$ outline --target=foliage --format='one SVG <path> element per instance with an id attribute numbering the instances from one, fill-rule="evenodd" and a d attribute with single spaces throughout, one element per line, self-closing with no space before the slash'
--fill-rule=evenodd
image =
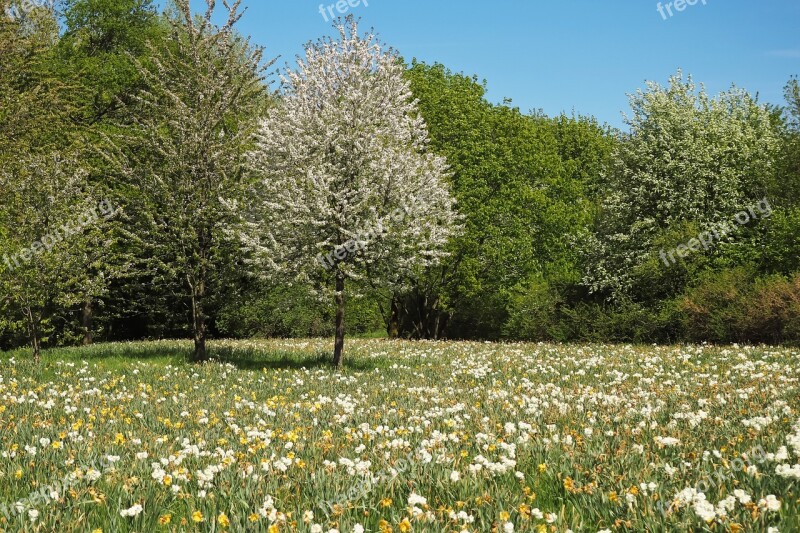
<path id="1" fill-rule="evenodd" d="M 702 231 L 708 231 L 712 224 L 732 218 L 736 213 L 764 198 L 773 176 L 779 142 L 772 125 L 769 111 L 743 90 L 734 88 L 712 99 L 702 88 L 698 91 L 690 76 L 686 81 L 680 72 L 671 78 L 667 88 L 649 82 L 647 91 L 640 91 L 631 97 L 632 116 L 627 120 L 632 132 L 615 150 L 610 169 L 610 185 L 593 233 L 587 237 L 582 249 L 584 256 L 584 281 L 592 290 L 617 299 L 630 295 L 639 281 L 634 274 L 657 251 L 652 244 L 665 232 L 672 231 L 677 224 L 694 223 Z"/>
<path id="2" fill-rule="evenodd" d="M 694 341 L 765 343 L 791 343 L 796 344 L 800 342 L 800 273 L 790 278 L 778 275 L 754 279 L 743 269 L 735 269 L 707 275 L 697 286 L 690 289 L 680 302 L 688 339 Z"/>
<path id="3" fill-rule="evenodd" d="M 264 283 L 251 280 L 218 311 L 216 326 L 222 336 L 229 338 L 286 338 L 331 337 L 335 335 L 334 319 L 336 310 L 332 304 L 322 304 L 303 286 L 291 286 L 281 283 Z M 346 330 L 347 335 L 369 334 L 383 329 L 383 317 L 375 298 L 356 298 L 357 287 L 346 296 L 349 303 Z"/>
<path id="4" fill-rule="evenodd" d="M 767 106 L 737 87 L 713 97 L 679 72 L 665 88 L 653 83 L 631 96 L 630 132 L 613 131 L 590 117 L 522 112 L 509 101 L 489 103 L 484 80 L 413 60 L 407 65 L 370 35 L 360 39 L 350 21 L 338 25 L 339 39 L 324 39 L 309 48 L 297 71 L 286 72 L 282 92 L 271 94 L 262 50 L 238 33 L 239 2 L 224 3 L 222 27 L 215 25 L 217 2 L 206 2 L 207 13 L 192 14 L 187 0 L 169 3 L 163 13 L 153 0 L 61 0 L 56 11 L 37 7 L 14 19 L 4 16 L 9 0 L 0 2 L 0 264 L 105 200 L 116 209 L 112 218 L 87 226 L 37 261 L 0 273 L 0 348 L 68 345 L 93 341 L 194 336 L 199 360 L 207 337 L 336 335 L 335 353 L 347 334 L 373 334 L 383 326 L 391 337 L 663 342 L 689 340 L 794 342 L 791 288 L 800 255 L 800 86 L 795 76 L 786 84 L 784 106 Z M 719 222 L 766 197 L 773 215 L 750 223 L 701 252 L 667 265 L 658 254 L 686 244 Z M 242 249 L 241 230 L 249 237 Z"/>
<path id="5" fill-rule="evenodd" d="M 569 238 L 584 228 L 591 218 L 593 206 L 588 194 L 598 187 L 596 172 L 608 156 L 612 141 L 592 119 L 560 117 L 552 120 L 537 116 L 527 116 L 507 105 L 493 106 L 484 99 L 485 87 L 475 79 L 451 72 L 441 65 L 429 65 L 413 62 L 408 73 L 415 95 L 420 101 L 420 110 L 430 128 L 433 148 L 446 157 L 452 169 L 453 191 L 465 221 L 465 232 L 450 243 L 451 254 L 440 267 L 429 271 L 426 278 L 402 304 L 403 315 L 410 316 L 414 335 L 435 338 L 442 335 L 461 337 L 496 338 L 504 324 L 511 293 L 541 274 L 567 279 L 574 270 L 574 251 Z"/>
<path id="6" fill-rule="evenodd" d="M 178 0 L 168 20 L 171 26 L 168 40 L 149 43 L 147 60 L 137 62 L 138 74 L 146 85 L 134 98 L 135 106 L 130 109 L 134 123 L 127 129 L 124 121 L 119 125 L 121 133 L 107 137 L 111 145 L 104 155 L 129 186 L 128 209 L 137 212 L 127 236 L 147 257 L 132 257 L 131 263 L 140 262 L 140 267 L 182 281 L 180 297 L 191 302 L 191 319 L 196 348 L 194 359 L 200 361 L 206 358 L 205 345 L 207 334 L 208 306 L 223 270 L 228 228 L 236 218 L 225 206 L 225 201 L 235 201 L 246 189 L 249 177 L 243 154 L 252 146 L 258 117 L 265 101 L 261 72 L 268 66 L 262 63 L 262 52 L 236 33 L 235 26 L 240 19 L 239 0 L 226 7 L 226 22 L 220 28 L 212 23 L 215 2 L 208 0 L 208 10 L 202 18 L 195 18 L 187 0 Z"/>
<path id="7" fill-rule="evenodd" d="M 91 277 L 86 272 L 95 262 L 91 256 L 92 244 L 103 246 L 103 237 L 93 225 L 80 217 L 97 218 L 98 199 L 79 160 L 80 149 L 77 137 L 69 128 L 70 118 L 75 109 L 71 102 L 69 85 L 49 75 L 49 66 L 56 40 L 54 13 L 43 9 L 36 9 L 18 22 L 3 18 L 0 27 L 6 63 L 0 74 L 0 90 L 4 98 L 1 113 L 9 119 L 2 121 L 3 134 L 0 143 L 0 224 L 4 229 L 0 234 L 0 247 L 3 263 L 0 267 L 0 290 L 5 296 L 1 304 L 6 312 L 0 328 L 16 336 L 24 323 L 25 337 L 37 359 L 42 343 L 65 342 L 57 336 L 65 330 L 58 327 L 58 321 L 69 321 L 68 310 L 80 300 L 104 292 L 103 267 L 99 266 L 100 276 Z"/>

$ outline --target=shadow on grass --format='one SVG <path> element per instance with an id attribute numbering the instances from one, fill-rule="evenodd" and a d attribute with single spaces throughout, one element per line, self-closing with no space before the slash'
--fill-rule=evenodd
<path id="1" fill-rule="evenodd" d="M 85 361 L 93 363 L 106 363 L 113 367 L 136 361 L 148 361 L 179 366 L 192 363 L 193 347 L 191 342 L 181 341 L 157 341 L 151 342 L 116 343 L 99 344 L 83 347 L 54 348 L 42 352 L 46 367 L 57 361 Z M 290 370 L 327 368 L 333 370 L 331 354 L 323 350 L 313 352 L 269 350 L 248 346 L 220 346 L 210 341 L 208 348 L 208 355 L 212 360 L 231 364 L 241 370 L 260 371 L 265 370 Z M 344 369 L 352 371 L 369 371 L 381 367 L 380 361 L 362 358 L 350 358 L 344 357 Z M 21 350 L 7 353 L 25 360 L 30 355 Z"/>
<path id="2" fill-rule="evenodd" d="M 325 351 L 317 351 L 313 353 L 303 352 L 265 351 L 254 349 L 243 349 L 227 347 L 210 347 L 209 356 L 223 363 L 231 364 L 242 370 L 292 370 L 307 369 L 311 370 L 321 368 L 334 369 L 332 362 L 332 354 Z M 370 371 L 380 366 L 369 360 L 359 359 L 348 359 L 344 357 L 344 369 L 358 371 Z"/>
<path id="3" fill-rule="evenodd" d="M 175 346 L 168 346 L 146 343 L 109 343 L 80 347 L 55 348 L 42 351 L 43 360 L 50 362 L 62 360 L 75 362 L 82 361 L 97 363 L 104 361 L 158 361 L 167 364 L 179 365 L 188 360 L 192 353 L 192 349 Z"/>

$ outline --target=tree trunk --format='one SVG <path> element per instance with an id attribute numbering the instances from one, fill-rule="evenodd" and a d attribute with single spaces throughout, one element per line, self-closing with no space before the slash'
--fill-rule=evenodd
<path id="1" fill-rule="evenodd" d="M 344 342 L 344 321 L 345 307 L 344 294 L 345 280 L 343 274 L 338 273 L 336 280 L 336 294 L 335 299 L 337 308 L 335 330 L 335 341 L 333 363 L 337 368 L 342 368 L 342 358 Z"/>
<path id="2" fill-rule="evenodd" d="M 82 316 L 82 325 L 84 332 L 83 346 L 87 346 L 93 343 L 92 327 L 93 321 L 93 313 L 92 300 L 90 297 L 85 300 Z"/>
<path id="3" fill-rule="evenodd" d="M 38 334 L 33 337 L 32 342 L 33 356 L 34 362 L 39 363 L 41 355 L 41 346 L 39 341 Z"/>
<path id="4" fill-rule="evenodd" d="M 37 363 L 40 361 L 41 349 L 39 338 L 38 323 L 34 316 L 31 308 L 26 308 L 25 311 L 29 334 L 29 339 L 33 354 L 33 360 Z"/>
<path id="5" fill-rule="evenodd" d="M 199 282 L 194 286 L 192 299 L 194 342 L 194 347 L 193 362 L 200 363 L 207 361 L 208 357 L 206 345 L 206 319 L 203 308 L 204 286 L 204 282 Z"/>
<path id="6" fill-rule="evenodd" d="M 395 296 L 392 297 L 390 315 L 387 331 L 388 337 L 391 339 L 395 339 L 399 337 L 399 316 L 400 312 L 398 298 Z"/>

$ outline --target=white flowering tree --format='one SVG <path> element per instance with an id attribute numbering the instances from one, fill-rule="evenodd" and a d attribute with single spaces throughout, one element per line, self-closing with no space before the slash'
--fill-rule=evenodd
<path id="1" fill-rule="evenodd" d="M 293 281 L 305 284 L 321 296 L 334 297 L 336 305 L 336 336 L 333 361 L 336 366 L 342 365 L 346 280 L 356 280 L 391 289 L 398 289 L 420 269 L 435 263 L 444 255 L 443 247 L 457 227 L 457 217 L 446 180 L 446 160 L 429 153 L 427 127 L 419 115 L 400 59 L 392 50 L 386 52 L 373 34 L 359 36 L 356 22 L 351 18 L 337 23 L 338 39 L 326 38 L 307 46 L 304 58 L 298 58 L 298 69 L 284 73 L 280 103 L 269 112 L 261 127 L 258 144 L 252 160 L 262 174 L 256 193 L 258 198 L 243 238 L 254 259 L 257 271 L 269 276 L 289 274 Z"/>
<path id="2" fill-rule="evenodd" d="M 763 198 L 774 171 L 774 162 L 778 141 L 766 106 L 759 103 L 745 91 L 734 87 L 713 98 L 678 71 L 665 88 L 653 82 L 630 97 L 633 116 L 626 119 L 631 131 L 617 147 L 612 157 L 610 194 L 604 200 L 594 233 L 584 243 L 585 264 L 590 265 L 583 280 L 591 290 L 606 293 L 618 299 L 627 297 L 636 283 L 638 273 L 655 255 L 657 238 L 685 223 L 696 223 L 699 231 L 706 231 L 715 224 L 729 219 L 739 211 Z"/>

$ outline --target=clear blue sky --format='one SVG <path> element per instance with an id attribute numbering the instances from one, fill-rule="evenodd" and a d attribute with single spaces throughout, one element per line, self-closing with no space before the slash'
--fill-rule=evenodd
<path id="1" fill-rule="evenodd" d="M 591 115 L 614 126 L 623 127 L 621 112 L 628 109 L 627 95 L 651 80 L 663 83 L 680 67 L 715 94 L 733 83 L 754 93 L 758 92 L 762 101 L 783 104 L 782 89 L 791 74 L 800 74 L 800 0 L 704 0 L 679 12 L 672 6 L 673 16 L 659 14 L 655 0 L 371 0 L 364 6 L 362 1 L 347 12 L 361 18 L 363 28 L 374 27 L 384 42 L 398 50 L 407 60 L 415 57 L 426 62 L 440 62 L 455 71 L 477 75 L 488 82 L 489 100 L 499 103 L 506 96 L 524 111 L 541 108 L 549 115 L 574 111 Z M 280 65 L 294 60 L 304 44 L 332 31 L 319 11 L 320 4 L 331 5 L 335 0 L 243 0 L 248 9 L 239 29 L 267 50 L 269 56 L 281 56 Z M 203 1 L 193 0 L 199 9 Z"/>

